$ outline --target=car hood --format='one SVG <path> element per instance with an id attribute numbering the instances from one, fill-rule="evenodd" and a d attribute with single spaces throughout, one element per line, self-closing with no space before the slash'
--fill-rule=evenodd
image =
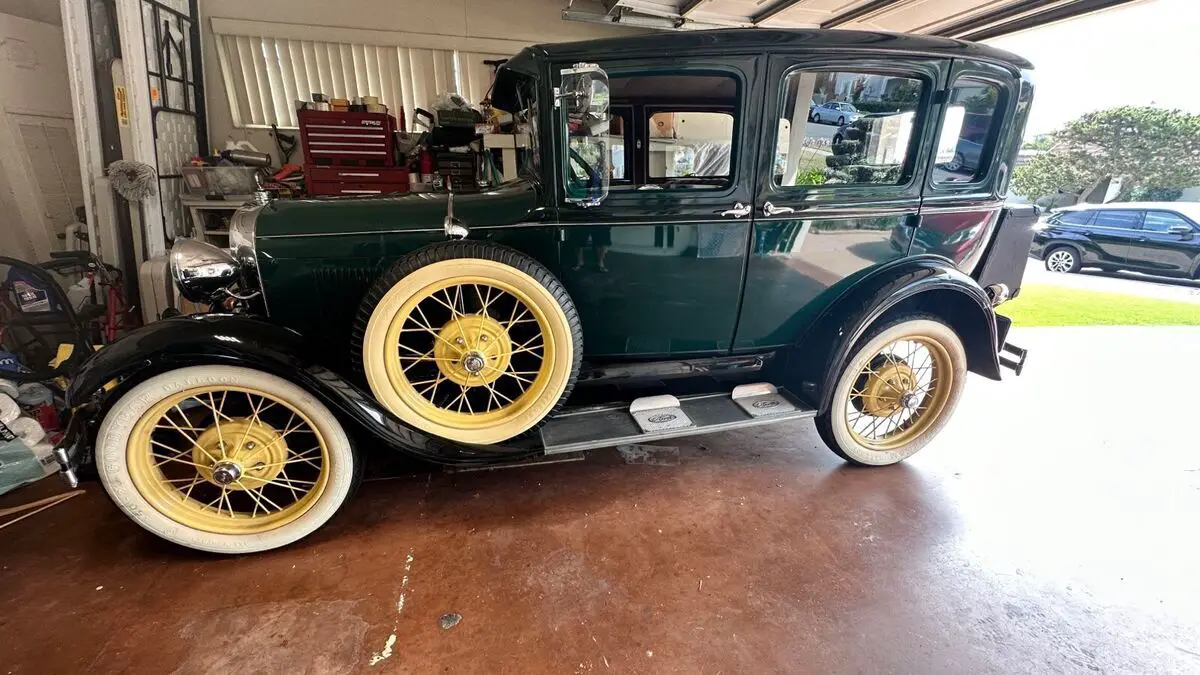
<path id="1" fill-rule="evenodd" d="M 447 193 L 411 193 L 410 194 L 364 198 L 340 198 L 277 200 L 262 209 L 255 223 L 257 239 L 288 237 L 430 229 L 440 229 L 447 214 Z M 529 220 L 542 220 L 545 215 L 539 205 L 539 186 L 532 181 L 520 180 L 506 183 L 486 192 L 455 195 L 453 199 L 454 216 L 468 227 L 507 225 Z"/>

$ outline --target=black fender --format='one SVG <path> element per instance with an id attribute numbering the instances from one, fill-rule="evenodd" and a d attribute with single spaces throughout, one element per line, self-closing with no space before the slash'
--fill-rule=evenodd
<path id="1" fill-rule="evenodd" d="M 842 366 L 859 340 L 870 327 L 889 315 L 911 310 L 937 315 L 953 328 L 963 342 L 967 354 L 969 370 L 993 380 L 1001 380 L 997 320 L 988 295 L 973 278 L 957 269 L 951 261 L 935 254 L 902 258 L 874 268 L 860 277 L 847 279 L 842 289 L 833 289 L 825 303 L 812 310 L 812 317 L 788 355 L 786 373 L 788 383 L 816 404 L 821 412 L 827 410 Z"/>
<path id="2" fill-rule="evenodd" d="M 481 447 L 456 444 L 411 428 L 375 401 L 372 396 L 341 375 L 322 365 L 300 333 L 247 315 L 205 314 L 177 317 L 154 322 L 136 330 L 89 357 L 74 376 L 66 394 L 68 407 L 92 423 L 129 387 L 121 384 L 110 391 L 105 385 L 115 380 L 133 384 L 156 374 L 187 366 L 220 364 L 252 368 L 275 374 L 308 390 L 345 421 L 349 421 L 401 452 L 428 461 L 449 464 L 484 464 L 540 452 L 539 448 L 521 444 Z M 71 439 L 61 445 L 78 445 L 80 439 Z M 84 426 L 73 419 L 73 429 Z"/>

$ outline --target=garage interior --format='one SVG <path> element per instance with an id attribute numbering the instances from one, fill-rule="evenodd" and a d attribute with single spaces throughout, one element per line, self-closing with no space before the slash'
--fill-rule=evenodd
<path id="1" fill-rule="evenodd" d="M 1200 668 L 1200 559 L 1184 539 L 1200 506 L 1196 459 L 1170 426 L 1137 422 L 1162 416 L 1162 401 L 1190 400 L 1192 381 L 1178 376 L 1179 354 L 1134 327 L 1105 341 L 1056 339 L 1026 328 L 1019 339 L 1037 357 L 1039 375 L 995 383 L 973 378 L 953 424 L 914 460 L 884 469 L 854 469 L 828 452 L 807 420 L 505 468 L 455 471 L 407 461 L 384 449 L 372 454 L 359 492 L 328 526 L 293 547 L 238 558 L 203 554 L 160 541 L 123 516 L 94 480 L 63 502 L 0 519 L 0 669 L 7 673 L 128 672 L 607 672 L 1189 672 Z M 408 118 L 449 88 L 479 100 L 490 85 L 491 61 L 535 43 L 574 41 L 662 30 L 813 28 L 908 32 L 980 41 L 1120 6 L 1129 0 L 519 0 L 297 2 L 293 0 L 61 0 L 0 0 L 0 148 L 0 203 L 12 217 L 0 227 L 1 254 L 37 261 L 74 244 L 61 233 L 84 230 L 94 250 L 136 279 L 140 265 L 161 256 L 197 217 L 177 201 L 179 186 L 160 179 L 161 197 L 133 210 L 114 195 L 103 169 L 115 159 L 137 159 L 172 177 L 198 148 L 251 148 L 287 162 L 270 128 L 297 133 L 286 103 L 308 92 L 271 89 L 276 72 L 255 50 L 303 61 L 315 42 L 399 55 L 417 86 L 389 90 L 386 71 L 363 71 L 363 82 L 381 86 Z M 143 22 L 153 14 L 179 46 L 179 83 L 159 72 Z M 0 512 L 71 492 L 54 476 L 0 496 Z M 156 142 L 157 114 L 176 116 L 188 147 L 168 149 Z M 1095 368 L 1078 365 L 1104 363 L 1136 342 L 1140 360 Z"/>

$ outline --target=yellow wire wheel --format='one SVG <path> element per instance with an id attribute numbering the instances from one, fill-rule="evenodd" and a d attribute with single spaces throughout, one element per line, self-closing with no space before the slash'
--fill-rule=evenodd
<path id="1" fill-rule="evenodd" d="M 964 349 L 954 330 L 937 320 L 920 318 L 897 322 L 877 332 L 854 352 L 838 380 L 829 412 L 818 418 L 818 428 L 822 436 L 836 453 L 855 463 L 873 465 L 893 464 L 911 456 L 931 440 L 945 425 L 957 404 L 965 382 L 967 363 Z"/>
<path id="2" fill-rule="evenodd" d="M 390 411 L 417 429 L 454 441 L 483 445 L 503 442 L 537 427 L 565 398 L 578 372 L 581 338 L 577 314 L 560 283 L 538 263 L 512 250 L 492 244 L 453 242 L 427 248 L 399 262 L 366 299 L 359 317 L 367 316 L 361 339 L 363 369 L 372 392 Z"/>
<path id="3" fill-rule="evenodd" d="M 193 366 L 155 376 L 123 395 L 107 413 L 96 443 L 97 468 L 106 489 L 120 507 L 143 527 L 165 538 L 193 548 L 224 553 L 257 551 L 281 546 L 305 536 L 328 520 L 349 494 L 357 466 L 346 434 L 330 411 L 300 387 L 268 373 L 230 366 Z"/>

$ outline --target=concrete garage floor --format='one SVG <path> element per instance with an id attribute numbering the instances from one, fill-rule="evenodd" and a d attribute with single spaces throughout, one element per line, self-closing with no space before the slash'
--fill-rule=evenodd
<path id="1" fill-rule="evenodd" d="M 1200 331 L 1165 329 L 1043 329 L 1021 331 L 1014 339 L 1033 350 L 1026 375 L 998 385 L 973 377 L 958 417 L 943 436 L 906 465 L 872 470 L 847 469 L 822 447 L 809 422 L 680 441 L 678 463 L 628 466 L 613 450 L 594 453 L 584 462 L 527 469 L 455 474 L 426 473 L 367 484 L 341 517 L 308 541 L 280 552 L 225 559 L 189 552 L 156 540 L 119 515 L 94 485 L 86 494 L 0 532 L 0 673 L 137 672 L 532 672 L 717 673 L 772 672 L 1196 672 L 1200 665 L 1200 549 L 1194 541 L 1200 504 L 1200 462 L 1193 429 L 1200 364 Z M 463 617 L 452 629 L 439 628 L 439 617 L 454 611 Z M 19 497 L 22 502 L 54 486 L 45 481 Z"/>

